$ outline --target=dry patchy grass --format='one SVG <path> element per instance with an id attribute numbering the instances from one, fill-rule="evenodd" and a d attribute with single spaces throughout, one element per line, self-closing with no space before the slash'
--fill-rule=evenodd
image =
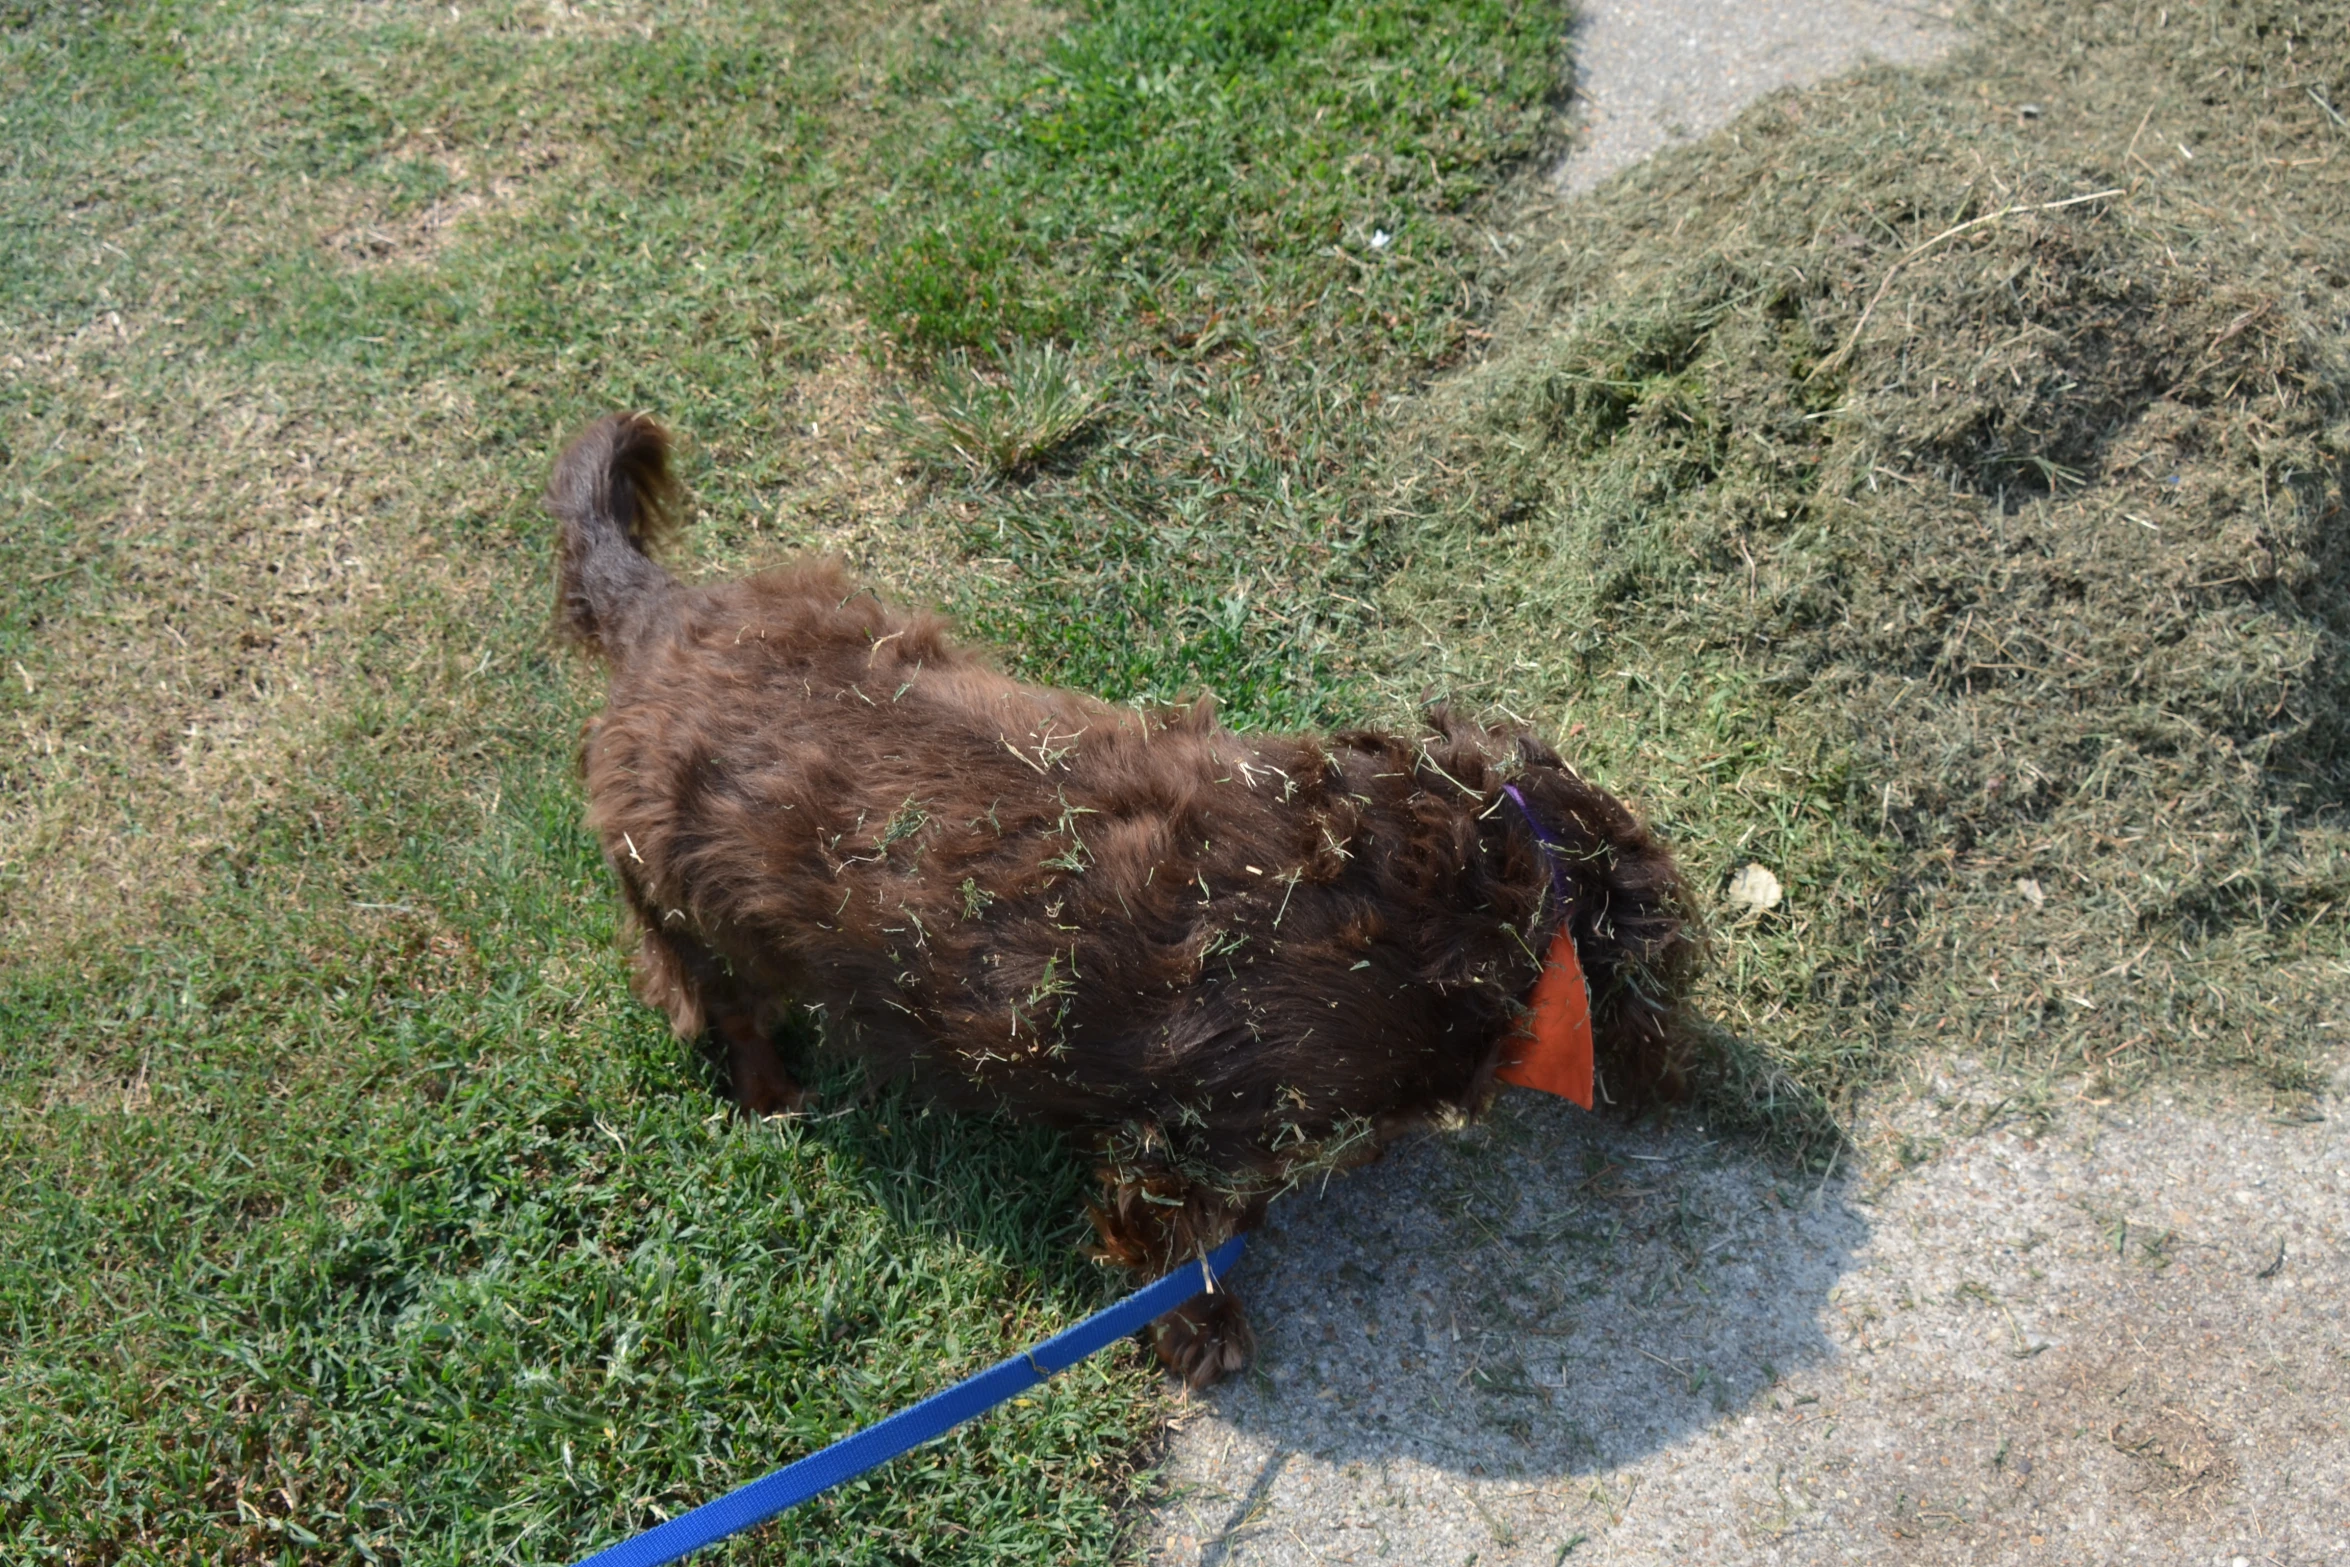
<path id="1" fill-rule="evenodd" d="M 402 617 L 418 650 L 440 645 L 415 633 L 464 596 L 463 566 L 434 551 L 430 538 L 392 522 L 445 480 L 464 399 L 455 387 L 424 388 L 396 427 L 340 416 L 320 378 L 289 370 L 261 377 L 194 364 L 160 378 L 155 400 L 127 396 L 117 356 L 137 350 L 142 325 L 127 323 L 115 341 L 94 346 L 87 334 L 25 358 L 57 423 L 30 431 L 32 450 L 80 466 L 84 516 L 84 571 L 105 583 L 50 619 L 29 664 L 19 658 L 23 695 L 12 715 L 23 747 L 5 779 L 0 885 L 6 888 L 7 941 L 31 958 L 124 924 L 150 924 L 201 886 L 206 853 L 240 837 L 370 678 L 358 650 L 370 638 L 399 641 Z"/>

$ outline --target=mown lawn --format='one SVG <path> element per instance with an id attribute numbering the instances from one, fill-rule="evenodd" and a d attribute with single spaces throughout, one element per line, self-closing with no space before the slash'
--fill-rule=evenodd
<path id="1" fill-rule="evenodd" d="M 1024 671 L 1133 697 L 1212 687 L 1241 724 L 1327 719 L 1353 704 L 1384 524 L 1404 502 L 1379 467 L 1387 405 L 1475 348 L 1513 234 L 1494 198 L 1551 136 L 1562 11 L 1493 0 L 825 8 L 712 3 L 293 4 L 0 2 L 0 897 L 9 953 L 0 1004 L 0 1556 L 69 1562 L 565 1560 L 802 1453 L 1093 1308 L 1111 1286 L 1080 1254 L 1083 1162 L 1047 1138 L 939 1117 L 834 1074 L 820 1118 L 756 1126 L 728 1114 L 706 1066 L 627 997 L 608 884 L 579 820 L 570 759 L 594 680 L 547 637 L 547 529 L 535 493 L 566 429 L 610 406 L 650 408 L 686 436 L 699 517 L 683 569 L 731 570 L 795 546 L 843 549 L 884 586 L 954 608 Z M 730 1548 L 734 1560 L 1062 1562 L 1113 1558 L 1144 1483 L 1162 1395 L 1138 1355 L 1122 1351 Z M 955 458 L 935 404 L 1045 353 L 1085 416 L 1011 476 Z"/>
<path id="2" fill-rule="evenodd" d="M 565 431 L 610 406 L 649 408 L 682 434 L 695 513 L 680 569 L 729 573 L 797 547 L 838 550 L 885 590 L 947 607 L 1023 673 L 1136 699 L 1210 688 L 1241 726 L 1395 719 L 1446 693 L 1542 728 L 1666 829 L 1716 921 L 1694 1019 L 1711 1046 L 1702 1111 L 1805 1161 L 1932 1156 L 1875 1106 L 1965 1100 L 1953 1134 L 2165 1080 L 2232 1081 L 2306 1115 L 2350 968 L 2350 128 L 2350 21 L 2340 0 L 2160 13 L 2027 0 L 1971 13 L 1972 44 L 1935 70 L 1870 73 L 1773 100 L 1559 212 L 1538 199 L 1563 70 L 1561 8 L 1496 0 L 784 8 L 708 3 L 0 5 L 0 1303 L 0 1556 L 66 1561 L 564 1560 L 762 1471 L 1090 1310 L 1111 1286 L 1080 1254 L 1084 1161 L 1046 1138 L 938 1116 L 823 1067 L 819 1116 L 748 1126 L 726 1111 L 709 1066 L 627 997 L 608 881 L 579 825 L 571 756 L 596 683 L 550 636 L 544 469 Z M 1119 1556 L 1165 1410 L 1151 1369 L 1126 1351 L 729 1549 L 739 1561 L 1094 1561 Z M 1773 871 L 1782 901 L 1740 912 L 1716 897 L 1744 864 Z"/>

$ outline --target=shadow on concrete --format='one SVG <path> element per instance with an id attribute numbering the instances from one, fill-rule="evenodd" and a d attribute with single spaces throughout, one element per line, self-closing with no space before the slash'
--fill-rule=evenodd
<path id="1" fill-rule="evenodd" d="M 1802 1179 L 1698 1128 L 1632 1128 L 1524 1090 L 1508 1090 L 1488 1120 L 1466 1132 L 1400 1144 L 1382 1164 L 1281 1201 L 1234 1278 L 1259 1333 L 1259 1358 L 1248 1376 L 1209 1395 L 1218 1417 L 1257 1442 L 1334 1461 L 1404 1457 L 1459 1474 L 1549 1477 L 1608 1468 L 1657 1449 L 1745 1404 L 1780 1377 L 1826 1358 L 1822 1307 L 1868 1232 L 1831 1183 Z"/>

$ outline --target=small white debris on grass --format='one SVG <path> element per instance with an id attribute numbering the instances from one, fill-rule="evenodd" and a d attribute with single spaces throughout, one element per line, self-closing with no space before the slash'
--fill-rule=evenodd
<path id="1" fill-rule="evenodd" d="M 1777 906 L 1783 898 L 1782 885 L 1773 873 L 1759 863 L 1747 862 L 1732 875 L 1725 894 L 1725 904 L 1730 913 L 1742 921 L 1755 918 Z"/>

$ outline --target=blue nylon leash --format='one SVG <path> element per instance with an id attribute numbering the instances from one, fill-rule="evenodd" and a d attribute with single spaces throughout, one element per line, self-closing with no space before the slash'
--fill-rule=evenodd
<path id="1" fill-rule="evenodd" d="M 581 1560 L 575 1567 L 659 1567 L 752 1526 L 937 1437 L 1091 1355 L 1206 1292 L 1240 1257 L 1246 1237 L 1236 1236 L 1195 1264 L 1188 1264 L 1024 1352 L 801 1459 L 647 1531 Z"/>

